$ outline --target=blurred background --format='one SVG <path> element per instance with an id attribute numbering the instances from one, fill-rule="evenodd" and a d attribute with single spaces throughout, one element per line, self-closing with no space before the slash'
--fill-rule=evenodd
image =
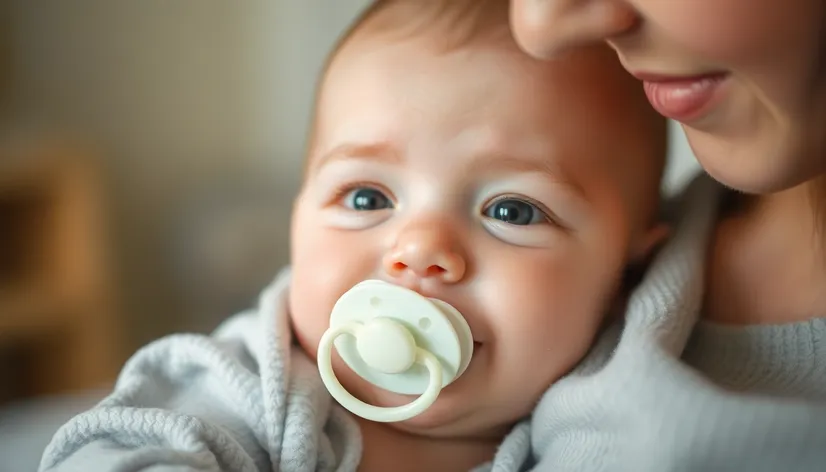
<path id="1" fill-rule="evenodd" d="M 287 260 L 290 202 L 297 188 L 316 78 L 329 48 L 368 0 L 147 0 L 124 2 L 105 0 L 0 0 L 0 472 L 34 470 L 43 448 L 58 425 L 98 399 L 129 355 L 146 342 L 173 331 L 209 331 L 229 314 L 252 305 L 258 292 Z M 674 125 L 666 191 L 674 192 L 697 168 L 680 130 Z"/>

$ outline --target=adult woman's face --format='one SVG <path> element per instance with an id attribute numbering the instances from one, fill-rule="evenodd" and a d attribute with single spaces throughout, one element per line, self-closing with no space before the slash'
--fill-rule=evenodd
<path id="1" fill-rule="evenodd" d="M 512 25 L 517 41 L 528 53 L 546 58 L 584 43 L 606 40 L 617 52 L 625 68 L 643 81 L 649 100 L 660 113 L 682 123 L 698 160 L 710 174 L 725 184 L 747 192 L 766 193 L 788 188 L 826 172 L 826 1 L 816 0 L 512 0 Z"/>

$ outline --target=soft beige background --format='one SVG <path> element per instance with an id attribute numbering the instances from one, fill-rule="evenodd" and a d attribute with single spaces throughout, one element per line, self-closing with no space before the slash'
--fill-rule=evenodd
<path id="1" fill-rule="evenodd" d="M 329 47 L 366 0 L 145 0 L 124 2 L 108 0 L 9 0 L 11 10 L 13 115 L 17 123 L 70 126 L 104 143 L 115 260 L 111 262 L 123 297 L 121 307 L 134 345 L 174 329 L 210 329 L 226 313 L 252 303 L 252 295 L 287 258 L 287 237 L 290 197 L 296 188 L 316 75 Z M 677 186 L 695 165 L 680 133 L 676 132 L 668 187 Z"/>

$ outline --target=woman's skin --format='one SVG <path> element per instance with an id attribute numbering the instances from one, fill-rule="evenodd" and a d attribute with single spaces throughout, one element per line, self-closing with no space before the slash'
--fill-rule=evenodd
<path id="1" fill-rule="evenodd" d="M 735 324 L 762 324 L 792 322 L 826 315 L 826 255 L 822 243 L 826 237 L 826 31 L 826 2 L 819 0 L 512 0 L 512 27 L 517 41 L 529 54 L 548 58 L 584 44 L 604 40 L 615 49 L 625 68 L 642 81 L 652 105 L 663 115 L 681 122 L 697 159 L 708 173 L 725 185 L 740 191 L 725 207 L 710 251 L 709 277 L 704 316 L 711 321 Z"/>

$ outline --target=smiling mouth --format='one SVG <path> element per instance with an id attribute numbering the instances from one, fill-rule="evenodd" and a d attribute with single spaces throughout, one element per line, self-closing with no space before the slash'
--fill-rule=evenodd
<path id="1" fill-rule="evenodd" d="M 691 76 L 664 76 L 641 73 L 633 74 L 639 79 L 643 81 L 645 93 L 651 104 L 659 113 L 666 117 L 682 122 L 688 122 L 696 119 L 708 112 L 721 98 L 722 94 L 721 87 L 730 74 L 723 72 L 714 72 L 701 75 Z"/>

